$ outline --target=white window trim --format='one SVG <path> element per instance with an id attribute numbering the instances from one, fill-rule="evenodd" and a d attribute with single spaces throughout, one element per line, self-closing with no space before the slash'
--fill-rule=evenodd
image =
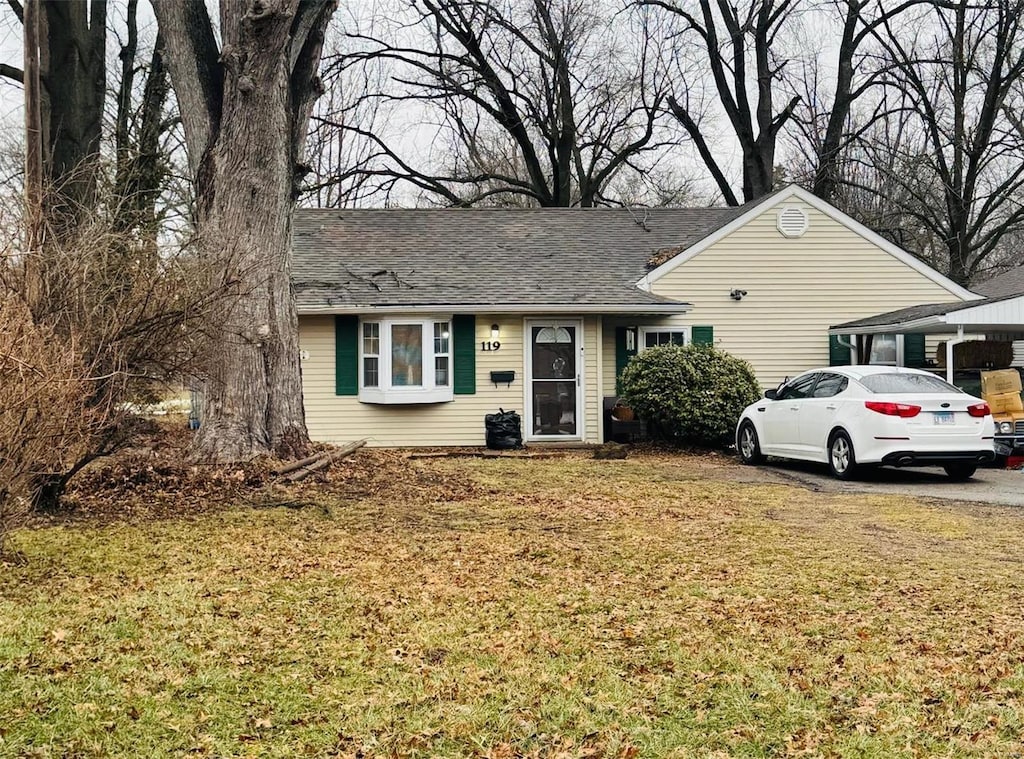
<path id="1" fill-rule="evenodd" d="M 379 404 L 420 404 L 448 402 L 454 400 L 454 381 L 451 327 L 452 316 L 445 314 L 423 316 L 417 315 L 408 317 L 396 316 L 360 319 L 358 332 L 359 338 L 359 400 L 364 403 Z M 395 325 L 421 325 L 423 335 L 422 364 L 423 385 L 411 387 L 405 386 L 391 387 L 392 356 L 391 329 Z M 367 387 L 365 383 L 363 323 L 379 323 L 378 377 L 381 384 L 377 387 Z M 434 350 L 434 326 L 435 322 L 447 322 L 449 326 L 449 349 L 447 354 L 436 354 Z M 435 359 L 437 355 L 448 355 L 448 385 L 436 386 Z"/>
<path id="2" fill-rule="evenodd" d="M 647 325 L 638 327 L 637 346 L 637 353 L 640 353 L 647 349 L 646 342 L 646 336 L 648 333 L 671 332 L 680 332 L 684 334 L 684 345 L 692 345 L 692 334 L 690 325 Z"/>

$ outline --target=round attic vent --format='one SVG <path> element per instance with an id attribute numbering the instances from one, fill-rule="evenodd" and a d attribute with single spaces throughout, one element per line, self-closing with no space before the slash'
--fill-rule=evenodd
<path id="1" fill-rule="evenodd" d="M 801 208 L 797 206 L 786 206 L 779 211 L 777 222 L 777 226 L 779 230 L 784 236 L 792 238 L 800 237 L 807 231 L 808 225 L 808 217 L 805 211 Z"/>

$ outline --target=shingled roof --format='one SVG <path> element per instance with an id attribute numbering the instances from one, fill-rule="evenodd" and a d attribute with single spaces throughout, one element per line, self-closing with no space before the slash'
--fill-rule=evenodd
<path id="1" fill-rule="evenodd" d="M 838 331 L 845 329 L 861 329 L 873 327 L 885 327 L 913 322 L 921 319 L 953 313 L 964 310 L 981 307 L 1020 297 L 1023 293 L 1011 294 L 969 301 L 959 301 L 946 303 L 918 305 L 863 318 L 832 326 L 829 330 Z"/>
<path id="2" fill-rule="evenodd" d="M 297 209 L 295 213 L 293 281 L 300 313 L 357 307 L 484 306 L 618 306 L 624 309 L 671 306 L 674 302 L 634 287 L 651 267 L 689 247 L 748 210 L 749 206 L 732 208 L 668 209 L 575 209 L 553 208 L 517 209 Z"/>
<path id="3" fill-rule="evenodd" d="M 1024 264 L 976 285 L 971 288 L 975 291 L 989 298 L 1024 294 Z"/>

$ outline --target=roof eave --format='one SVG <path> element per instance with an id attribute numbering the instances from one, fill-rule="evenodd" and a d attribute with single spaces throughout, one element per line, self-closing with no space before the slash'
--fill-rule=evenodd
<path id="1" fill-rule="evenodd" d="M 895 322 L 887 324 L 852 326 L 838 325 L 829 328 L 829 335 L 893 334 L 909 332 L 922 333 L 938 333 L 949 332 L 951 327 L 946 314 L 925 317 L 903 322 Z"/>
<path id="2" fill-rule="evenodd" d="M 412 305 L 328 304 L 313 306 L 297 306 L 298 316 L 347 314 L 444 313 L 468 312 L 481 313 L 570 314 L 676 315 L 686 313 L 692 309 L 692 304 L 680 302 L 661 304 L 516 304 L 512 303 L 480 304 L 422 304 Z"/>

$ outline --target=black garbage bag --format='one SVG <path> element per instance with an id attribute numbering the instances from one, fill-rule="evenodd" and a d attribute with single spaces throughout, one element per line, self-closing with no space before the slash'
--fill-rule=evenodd
<path id="1" fill-rule="evenodd" d="M 487 449 L 502 450 L 518 449 L 522 447 L 521 417 L 517 412 L 500 409 L 498 413 L 485 415 L 486 445 Z"/>

